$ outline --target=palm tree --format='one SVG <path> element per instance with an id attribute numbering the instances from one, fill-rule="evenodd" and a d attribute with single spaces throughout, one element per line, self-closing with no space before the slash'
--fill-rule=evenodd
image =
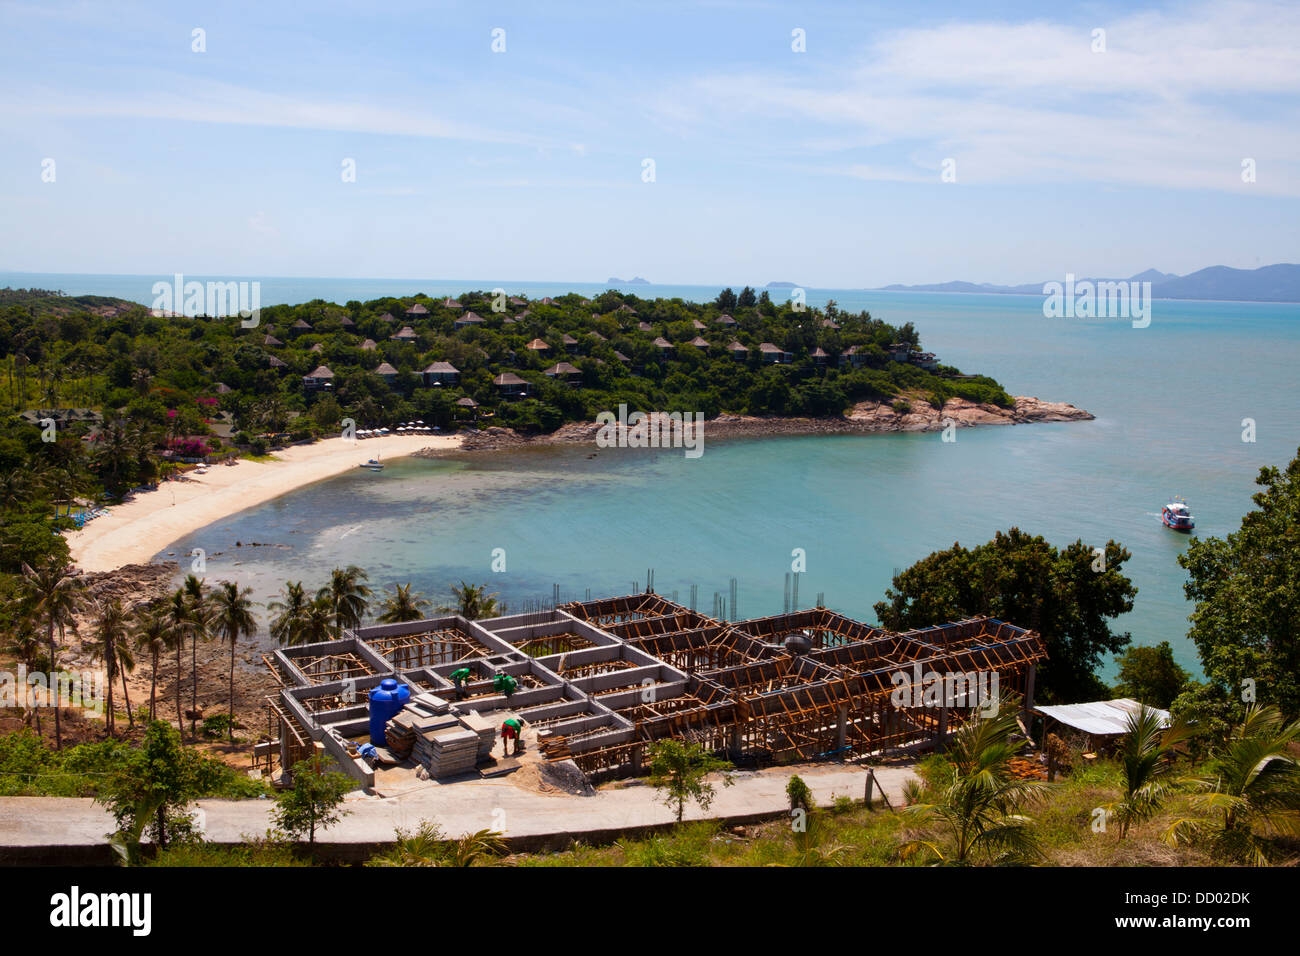
<path id="1" fill-rule="evenodd" d="M 1159 712 L 1142 703 L 1137 710 L 1129 713 L 1126 732 L 1120 751 L 1120 758 L 1125 790 L 1119 800 L 1103 805 L 1107 815 L 1120 821 L 1120 840 L 1124 840 L 1132 824 L 1148 820 L 1157 813 L 1169 797 L 1180 788 L 1175 761 L 1178 745 L 1190 736 L 1190 729 L 1182 721 L 1166 729 Z"/>
<path id="2" fill-rule="evenodd" d="M 79 577 L 71 574 L 68 566 L 49 562 L 36 571 L 24 562 L 22 589 L 29 611 L 33 617 L 46 623 L 50 673 L 54 687 L 54 708 L 56 739 L 56 749 L 61 748 L 59 684 L 57 677 L 57 648 L 55 640 L 56 628 L 61 637 L 67 627 L 75 630 L 75 617 L 83 604 L 84 584 Z"/>
<path id="3" fill-rule="evenodd" d="M 54 467 L 49 470 L 46 482 L 46 487 L 52 502 L 56 508 L 56 514 L 59 505 L 66 505 L 68 512 L 84 489 L 85 484 L 81 476 L 71 467 Z"/>
<path id="4" fill-rule="evenodd" d="M 194 626 L 192 610 L 184 587 L 177 589 L 164 607 L 163 616 L 167 631 L 167 644 L 176 651 L 176 689 L 175 693 L 177 724 L 178 733 L 183 734 L 184 725 L 181 700 L 182 686 L 182 673 L 181 654 L 186 638 L 193 633 Z"/>
<path id="5" fill-rule="evenodd" d="M 32 484 L 28 474 L 21 468 L 12 468 L 0 472 L 0 511 L 6 511 L 15 508 L 28 500 L 31 496 Z"/>
<path id="6" fill-rule="evenodd" d="M 977 855 L 999 863 L 1033 858 L 1039 853 L 1032 819 L 1021 812 L 1041 794 L 1044 786 L 1019 779 L 1011 773 L 1011 762 L 1028 742 L 1011 740 L 1018 731 L 1015 707 L 1009 704 L 997 715 L 989 718 L 971 717 L 953 736 L 950 751 L 949 779 L 931 802 L 913 804 L 900 811 L 923 822 L 937 821 L 947 832 L 951 846 L 947 856 L 934 841 L 910 840 L 898 848 L 900 856 L 907 857 L 922 849 L 931 851 L 940 863 L 969 864 Z"/>
<path id="7" fill-rule="evenodd" d="M 252 636 L 257 632 L 256 623 L 251 610 L 253 604 L 248 595 L 252 592 L 247 588 L 240 588 L 233 582 L 223 581 L 212 596 L 213 617 L 212 623 L 216 633 L 229 643 L 230 653 L 229 684 L 229 740 L 233 742 L 234 715 L 233 710 L 234 689 L 233 684 L 236 643 L 241 636 Z"/>
<path id="8" fill-rule="evenodd" d="M 278 396 L 270 396 L 259 401 L 255 407 L 254 414 L 258 423 L 268 431 L 275 432 L 281 431 L 286 427 L 288 420 L 288 408 Z"/>
<path id="9" fill-rule="evenodd" d="M 97 442 L 97 454 L 98 464 L 107 479 L 106 484 L 110 490 L 115 492 L 121 490 L 123 483 L 123 478 L 129 467 L 133 457 L 132 448 L 126 425 L 120 418 L 106 422 Z"/>
<path id="10" fill-rule="evenodd" d="M 106 702 L 106 726 L 110 737 L 115 733 L 115 716 L 113 702 L 113 682 L 118 672 L 117 653 L 127 634 L 126 612 L 119 597 L 99 605 L 96 626 L 97 638 L 96 655 L 105 662 L 107 695 Z"/>
<path id="11" fill-rule="evenodd" d="M 41 640 L 32 620 L 24 616 L 18 623 L 16 633 L 10 643 L 0 648 L 5 654 L 13 657 L 30 673 L 45 671 L 45 652 L 41 645 Z M 33 706 L 31 714 L 26 716 L 34 717 L 37 734 L 41 735 L 40 709 Z"/>
<path id="12" fill-rule="evenodd" d="M 151 654 L 151 674 L 149 716 L 151 722 L 156 719 L 156 696 L 160 654 L 168 647 L 169 625 L 163 611 L 157 608 L 150 608 L 138 621 L 134 629 L 136 647 Z"/>
<path id="13" fill-rule="evenodd" d="M 191 739 L 196 739 L 197 703 L 197 644 L 202 640 L 206 640 L 210 638 L 208 598 L 205 581 L 192 574 L 188 574 L 182 586 L 189 609 L 190 619 L 189 633 L 191 650 Z"/>
<path id="14" fill-rule="evenodd" d="M 317 597 L 327 601 L 334 618 L 335 638 L 340 637 L 343 628 L 353 628 L 359 626 L 366 611 L 371 590 L 364 582 L 368 579 L 366 572 L 355 565 L 350 565 L 345 569 L 334 568 L 329 583 L 318 591 Z"/>
<path id="15" fill-rule="evenodd" d="M 1166 830 L 1165 840 L 1175 845 L 1185 836 L 1206 835 L 1224 855 L 1257 865 L 1267 864 L 1276 852 L 1268 837 L 1300 835 L 1300 760 L 1293 748 L 1300 735 L 1300 719 L 1287 724 L 1276 706 L 1250 706 L 1241 724 L 1234 728 L 1225 746 L 1212 754 L 1207 773 L 1188 781 L 1199 791 L 1191 797 L 1191 806 L 1209 816 L 1209 820 L 1179 819 Z"/>
<path id="16" fill-rule="evenodd" d="M 298 636 L 298 643 L 303 644 L 317 643 L 329 640 L 333 637 L 335 624 L 334 616 L 327 599 L 319 597 L 310 602 L 306 608 Z"/>
<path id="17" fill-rule="evenodd" d="M 129 695 L 127 680 L 127 675 L 134 671 L 136 664 L 131 642 L 130 626 L 128 623 L 122 632 L 118 644 L 115 649 L 115 659 L 122 684 L 123 697 L 130 729 L 134 729 L 134 714 Z"/>
<path id="18" fill-rule="evenodd" d="M 499 607 L 495 592 L 491 594 L 486 593 L 486 585 L 472 586 L 462 580 L 459 587 L 452 587 L 458 605 L 454 608 L 447 607 L 442 610 L 455 611 L 469 620 L 498 616 L 504 609 Z"/>
<path id="19" fill-rule="evenodd" d="M 301 581 L 296 582 L 286 582 L 283 601 L 273 601 L 268 604 L 268 609 L 276 615 L 272 620 L 270 627 L 271 636 L 281 645 L 295 645 L 300 643 L 303 626 L 308 613 L 310 601 L 307 597 Z"/>
<path id="20" fill-rule="evenodd" d="M 431 602 L 419 595 L 412 595 L 409 582 L 404 586 L 396 583 L 392 592 L 386 595 L 382 605 L 382 612 L 377 619 L 383 623 L 398 623 L 419 620 L 424 617 L 423 608 L 429 607 Z"/>
<path id="21" fill-rule="evenodd" d="M 469 867 L 478 861 L 504 855 L 509 849 L 501 833 L 488 829 L 466 834 L 458 839 L 446 840 L 437 824 L 430 821 L 422 821 L 417 830 L 409 832 L 399 828 L 396 832 L 397 840 L 392 848 L 371 858 L 365 865 L 377 867 Z"/>

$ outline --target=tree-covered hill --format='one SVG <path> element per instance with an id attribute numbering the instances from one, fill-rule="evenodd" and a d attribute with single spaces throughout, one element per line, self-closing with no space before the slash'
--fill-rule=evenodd
<path id="1" fill-rule="evenodd" d="M 470 397 L 498 423 L 529 431 L 550 431 L 567 421 L 586 420 L 621 403 L 641 410 L 804 416 L 838 415 L 853 402 L 907 392 L 1009 404 L 1009 395 L 991 378 L 959 376 L 955 368 L 919 368 L 917 331 L 836 308 L 797 310 L 746 289 L 739 296 L 726 289 L 714 303 L 700 304 L 607 292 L 590 300 L 576 294 L 533 301 L 475 292 L 453 301 L 420 297 L 337 304 L 320 301 L 262 309 L 258 327 L 244 328 L 238 319 L 156 317 L 140 306 L 100 297 L 67 297 L 37 290 L 0 292 L 0 345 L 9 410 L 77 406 L 169 427 L 176 434 L 201 434 L 214 406 L 232 416 L 238 433 L 278 432 L 292 426 L 299 435 L 334 429 L 342 417 L 354 418 L 361 428 L 417 419 L 446 428 L 457 421 L 457 398 Z M 507 372 L 524 379 L 526 397 L 503 396 L 492 380 Z M 455 376 L 423 375 L 434 362 L 451 363 Z M 324 366 L 331 374 L 319 383 L 304 383 L 304 376 Z"/>

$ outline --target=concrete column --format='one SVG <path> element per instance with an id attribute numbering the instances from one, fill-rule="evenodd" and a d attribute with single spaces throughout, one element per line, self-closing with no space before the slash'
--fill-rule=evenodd
<path id="1" fill-rule="evenodd" d="M 289 747 L 288 745 L 289 729 L 283 719 L 279 719 L 280 762 L 282 773 L 286 774 L 292 769 L 289 765 Z"/>
<path id="2" fill-rule="evenodd" d="M 841 748 L 846 747 L 847 737 L 848 708 L 847 704 L 841 703 L 838 708 L 837 717 L 837 748 Z"/>

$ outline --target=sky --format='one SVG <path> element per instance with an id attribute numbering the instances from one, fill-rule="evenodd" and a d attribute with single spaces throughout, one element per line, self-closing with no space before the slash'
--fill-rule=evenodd
<path id="1" fill-rule="evenodd" d="M 955 280 L 1020 283 L 1077 275 L 1127 276 L 1149 268 L 1183 274 L 1217 263 L 1242 268 L 1300 260 L 1300 4 L 1259 2 L 1165 4 L 628 2 L 302 3 L 0 2 L 0 271 L 601 281 L 612 276 L 682 284 L 790 283 L 842 289 Z"/>

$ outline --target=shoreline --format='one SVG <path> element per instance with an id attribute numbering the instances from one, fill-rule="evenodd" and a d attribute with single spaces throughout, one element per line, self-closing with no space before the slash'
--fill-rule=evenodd
<path id="1" fill-rule="evenodd" d="M 499 426 L 452 435 L 390 436 L 361 443 L 332 438 L 280 450 L 272 463 L 239 459 L 235 465 L 215 465 L 204 475 L 191 474 L 162 484 L 157 490 L 139 493 L 67 537 L 73 563 L 87 574 L 114 571 L 129 565 L 146 565 L 172 542 L 217 521 L 313 483 L 345 473 L 377 453 L 383 460 L 405 457 L 436 458 L 459 452 L 488 451 L 527 446 L 573 445 L 593 442 L 601 426 L 593 422 L 570 422 L 550 434 L 527 436 Z M 952 398 L 939 410 L 919 398 L 910 398 L 911 409 L 896 411 L 892 401 L 859 402 L 847 415 L 827 418 L 761 417 L 723 414 L 705 423 L 710 439 L 836 434 L 858 435 L 941 431 L 949 421 L 957 428 L 982 426 L 1093 420 L 1092 414 L 1067 403 L 1044 402 L 1036 398 L 1017 396 L 1011 409 Z"/>
<path id="2" fill-rule="evenodd" d="M 1069 403 L 1044 401 L 1032 396 L 1016 396 L 1011 409 L 954 398 L 937 410 L 922 398 L 910 398 L 911 411 L 900 412 L 893 409 L 893 400 L 859 402 L 847 415 L 821 418 L 793 417 L 765 417 L 723 414 L 704 422 L 707 440 L 836 434 L 853 435 L 941 432 L 949 419 L 956 428 L 1096 420 L 1094 415 Z M 592 443 L 602 426 L 592 422 L 570 422 L 551 433 L 527 436 L 508 428 L 489 427 L 477 432 L 465 432 L 458 448 L 417 453 L 416 457 L 434 458 L 456 452 L 496 451 L 501 449 Z"/>
<path id="3" fill-rule="evenodd" d="M 129 564 L 147 564 L 170 543 L 212 523 L 305 486 L 356 469 L 362 461 L 377 454 L 386 461 L 428 450 L 448 451 L 460 446 L 461 435 L 427 435 L 419 436 L 394 436 L 350 442 L 338 436 L 305 445 L 293 445 L 274 453 L 276 461 L 263 462 L 240 459 L 233 465 L 213 465 L 205 475 L 187 474 L 182 478 L 161 483 L 156 490 L 138 493 L 67 537 L 72 562 L 85 573 L 112 571 Z"/>

